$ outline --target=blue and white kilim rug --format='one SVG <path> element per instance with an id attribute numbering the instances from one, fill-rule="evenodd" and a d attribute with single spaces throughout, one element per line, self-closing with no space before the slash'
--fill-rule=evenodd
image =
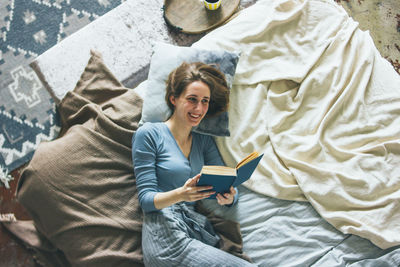
<path id="1" fill-rule="evenodd" d="M 57 137 L 60 129 L 60 123 L 56 108 L 50 96 L 28 64 L 36 57 L 66 37 L 122 3 L 125 0 L 0 0 L 0 27 L 1 31 L 0 44 L 0 169 L 10 171 L 29 161 L 40 142 L 46 140 L 51 140 Z"/>

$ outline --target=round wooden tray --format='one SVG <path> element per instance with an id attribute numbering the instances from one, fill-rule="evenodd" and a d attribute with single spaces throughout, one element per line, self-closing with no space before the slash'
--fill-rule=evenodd
<path id="1" fill-rule="evenodd" d="M 240 0 L 222 0 L 221 6 L 216 10 L 208 10 L 205 6 L 202 0 L 164 0 L 164 17 L 167 23 L 169 24 L 177 30 L 185 33 L 194 34 L 202 33 L 212 29 L 218 26 L 224 22 L 230 17 L 232 16 L 239 6 Z"/>

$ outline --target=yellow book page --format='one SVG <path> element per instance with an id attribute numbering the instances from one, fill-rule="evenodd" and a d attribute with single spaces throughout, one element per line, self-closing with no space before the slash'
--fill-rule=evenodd
<path id="1" fill-rule="evenodd" d="M 237 164 L 236 169 L 237 169 L 251 161 L 259 156 L 259 153 L 256 151 L 253 152 L 246 157 Z"/>
<path id="2" fill-rule="evenodd" d="M 208 174 L 221 175 L 225 175 L 236 176 L 236 169 L 234 168 L 229 167 L 225 166 L 215 166 L 210 165 L 206 166 L 203 166 L 201 173 Z"/>

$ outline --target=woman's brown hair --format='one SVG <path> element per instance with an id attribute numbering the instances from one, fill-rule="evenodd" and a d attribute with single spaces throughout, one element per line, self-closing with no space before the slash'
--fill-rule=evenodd
<path id="1" fill-rule="evenodd" d="M 206 116 L 209 117 L 214 116 L 222 112 L 227 110 L 229 102 L 229 89 L 224 74 L 215 67 L 211 65 L 200 62 L 191 63 L 183 62 L 182 64 L 171 72 L 168 77 L 165 99 L 172 112 L 174 111 L 174 106 L 170 101 L 170 96 L 173 96 L 177 98 L 181 95 L 189 84 L 196 81 L 201 81 L 208 85 L 210 92 L 210 99 L 209 108 Z"/>

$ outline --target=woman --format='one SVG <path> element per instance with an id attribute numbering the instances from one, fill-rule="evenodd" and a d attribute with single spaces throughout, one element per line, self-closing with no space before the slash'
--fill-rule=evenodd
<path id="1" fill-rule="evenodd" d="M 206 186 L 196 186 L 203 165 L 224 165 L 213 139 L 209 136 L 193 133 L 192 128 L 198 125 L 205 116 L 213 116 L 227 109 L 229 93 L 224 75 L 216 69 L 209 65 L 201 63 L 184 63 L 169 74 L 167 84 L 166 101 L 172 112 L 171 116 L 166 122 L 158 123 L 146 123 L 138 129 L 134 138 L 132 151 L 140 205 L 144 211 L 144 219 L 142 233 L 142 246 L 145 266 L 200 266 L 204 264 L 215 266 L 254 266 L 250 263 L 216 248 L 219 238 L 214 232 L 211 225 L 203 215 L 195 212 L 194 207 L 194 202 L 208 197 L 213 194 L 212 187 Z M 232 206 L 237 200 L 237 190 L 231 186 L 230 193 L 217 194 L 217 200 L 220 205 Z"/>

